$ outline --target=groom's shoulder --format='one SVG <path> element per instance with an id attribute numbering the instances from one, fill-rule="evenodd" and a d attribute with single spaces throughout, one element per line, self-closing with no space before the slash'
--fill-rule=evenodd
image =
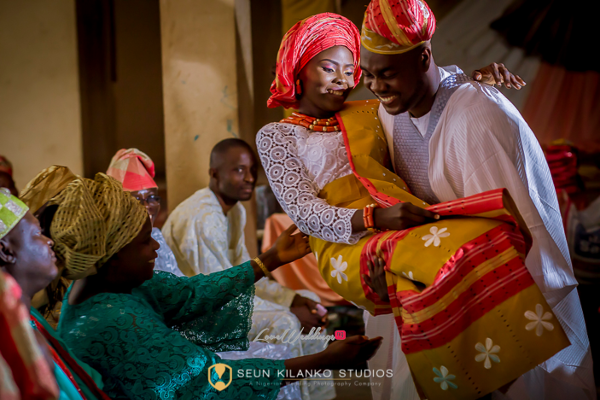
<path id="1" fill-rule="evenodd" d="M 477 82 L 472 80 L 468 80 L 459 87 L 450 98 L 448 104 L 452 107 L 454 112 L 460 112 L 460 110 L 467 110 L 471 108 L 477 108 L 482 110 L 497 111 L 503 112 L 510 111 L 511 113 L 518 112 L 514 106 L 498 89 L 493 86 Z"/>
<path id="2" fill-rule="evenodd" d="M 508 122 L 512 124 L 520 124 L 523 119 L 520 113 L 512 103 L 496 88 L 490 85 L 483 84 L 470 80 L 460 86 L 453 94 L 450 98 L 447 104 L 449 120 L 464 123 L 496 123 L 500 120 Z"/>

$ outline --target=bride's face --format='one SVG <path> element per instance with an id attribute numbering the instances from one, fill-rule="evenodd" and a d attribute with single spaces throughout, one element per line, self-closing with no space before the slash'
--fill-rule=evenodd
<path id="1" fill-rule="evenodd" d="M 349 94 L 354 86 L 354 60 L 351 51 L 344 46 L 334 46 L 316 55 L 300 72 L 299 78 L 302 83 L 302 89 L 299 111 L 318 118 L 340 111 Z"/>

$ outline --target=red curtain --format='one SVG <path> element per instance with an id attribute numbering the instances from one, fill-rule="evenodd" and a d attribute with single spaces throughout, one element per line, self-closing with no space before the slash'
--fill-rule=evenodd
<path id="1" fill-rule="evenodd" d="M 592 71 L 582 72 L 567 71 L 565 68 L 542 62 L 534 83 L 523 110 L 523 115 L 542 145 L 547 145 L 553 140 L 563 138 L 571 141 L 580 149 L 586 152 L 595 152 L 600 151 L 600 73 Z"/>

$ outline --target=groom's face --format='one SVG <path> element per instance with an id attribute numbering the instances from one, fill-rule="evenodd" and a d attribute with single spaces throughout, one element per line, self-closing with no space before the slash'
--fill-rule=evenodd
<path id="1" fill-rule="evenodd" d="M 364 84 L 380 101 L 389 114 L 395 115 L 409 111 L 422 100 L 426 92 L 425 78 L 427 69 L 423 65 L 422 53 L 423 49 L 419 48 L 403 54 L 393 55 L 385 55 L 373 53 L 361 46 L 361 67 L 363 71 Z"/>

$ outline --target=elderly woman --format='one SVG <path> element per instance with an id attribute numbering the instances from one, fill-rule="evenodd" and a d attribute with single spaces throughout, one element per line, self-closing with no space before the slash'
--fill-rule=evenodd
<path id="1" fill-rule="evenodd" d="M 52 240 L 43 234 L 38 220 L 31 213 L 26 205 L 3 188 L 0 192 L 0 267 L 3 273 L 9 273 L 18 284 L 22 293 L 21 299 L 26 308 L 18 312 L 23 318 L 23 312 L 29 308 L 33 295 L 47 286 L 57 275 L 56 258 L 52 248 Z M 52 357 L 54 372 L 60 391 L 59 400 L 109 399 L 98 387 L 102 385 L 96 372 L 78 361 L 60 341 L 50 332 L 53 331 L 35 309 L 31 307 L 31 323 L 36 330 L 44 336 L 37 334 L 43 347 Z M 10 331 L 18 341 L 16 348 L 28 362 L 23 366 L 28 376 L 15 376 L 20 386 L 26 383 L 26 390 L 21 392 L 23 399 L 50 399 L 55 397 L 51 395 L 54 384 L 51 379 L 38 349 L 28 343 L 33 339 L 16 320 L 0 319 L 10 323 Z M 2 312 L 11 307 L 15 307 L 14 302 L 1 302 L 0 307 Z M 10 345 L 10 339 L 1 334 L 2 340 L 1 348 Z M 13 370 L 20 365 L 13 359 L 8 361 Z M 12 398 L 0 388 L 0 399 Z M 0 334 L 7 332 L 4 324 L 0 324 Z"/>
<path id="2" fill-rule="evenodd" d="M 57 207 L 53 200 L 70 182 L 78 177 L 66 167 L 54 165 L 42 170 L 31 180 L 21 192 L 19 198 L 27 205 L 34 216 L 39 220 L 43 232 L 46 236 L 51 237 L 50 228 L 52 219 Z M 59 271 L 58 276 L 43 290 L 35 294 L 32 304 L 35 309 L 33 315 L 47 321 L 54 331 L 58 322 L 62 300 L 67 288 L 74 277 L 70 275 L 69 271 L 64 270 L 64 266 L 59 263 L 57 266 Z"/>
<path id="3" fill-rule="evenodd" d="M 160 247 L 157 252 L 158 256 L 155 262 L 155 271 L 163 271 L 172 273 L 178 276 L 185 276 L 178 267 L 174 254 L 167 244 L 160 229 L 154 226 L 157 217 L 161 208 L 161 199 L 158 193 L 158 186 L 154 180 L 155 174 L 155 170 L 154 163 L 147 154 L 135 148 L 119 150 L 112 159 L 106 174 L 114 178 L 122 184 L 124 190 L 128 192 L 144 206 L 147 211 L 153 226 L 152 233 L 152 238 L 158 242 Z"/>
<path id="4" fill-rule="evenodd" d="M 292 235 L 292 228 L 282 235 L 272 249 L 252 261 L 219 273 L 183 278 L 161 272 L 153 273 L 158 244 L 151 236 L 152 225 L 146 210 L 113 179 L 103 174 L 97 174 L 95 180 L 75 179 L 55 198 L 58 205 L 52 225 L 52 233 L 58 258 L 64 262 L 66 268 L 87 276 L 75 282 L 66 293 L 58 332 L 71 345 L 78 356 L 100 371 L 105 379 L 105 389 L 112 398 L 121 399 L 130 398 L 153 399 L 217 397 L 232 399 L 274 399 L 278 393 L 284 377 L 293 379 L 301 371 L 316 369 L 333 369 L 358 365 L 374 354 L 381 340 L 353 337 L 341 342 L 334 342 L 323 353 L 281 361 L 260 359 L 222 360 L 214 351 L 226 349 L 246 349 L 250 320 L 254 282 L 281 265 L 303 256 L 309 251 L 307 237 L 301 233 Z M 189 341 L 172 328 L 195 319 L 199 345 Z"/>

